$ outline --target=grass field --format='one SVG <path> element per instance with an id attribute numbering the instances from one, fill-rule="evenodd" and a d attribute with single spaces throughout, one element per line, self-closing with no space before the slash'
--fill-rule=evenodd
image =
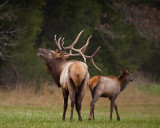
<path id="1" fill-rule="evenodd" d="M 150 84 L 146 86 L 145 85 L 141 86 L 137 85 L 140 83 L 131 83 L 122 94 L 118 97 L 117 102 L 121 119 L 120 122 L 116 120 L 116 115 L 113 111 L 113 120 L 111 123 L 109 120 L 109 100 L 104 98 L 99 99 L 99 100 L 96 104 L 95 112 L 95 116 L 96 120 L 94 121 L 88 121 L 89 111 L 89 106 L 91 99 L 89 90 L 86 91 L 86 95 L 83 101 L 82 110 L 82 114 L 83 122 L 78 122 L 77 114 L 75 110 L 72 123 L 69 122 L 70 112 L 70 101 L 68 109 L 65 122 L 61 122 L 63 107 L 63 100 L 61 90 L 55 87 L 50 88 L 45 85 L 41 92 L 37 93 L 34 93 L 34 89 L 20 90 L 11 91 L 7 92 L 1 91 L 0 94 L 0 127 L 9 128 L 15 128 L 19 127 L 26 128 L 46 128 L 51 127 L 56 128 L 54 127 L 62 128 L 60 127 L 69 128 L 74 127 L 81 128 L 79 127 L 90 128 L 112 128 L 116 127 L 121 128 L 160 128 L 160 85 Z"/>

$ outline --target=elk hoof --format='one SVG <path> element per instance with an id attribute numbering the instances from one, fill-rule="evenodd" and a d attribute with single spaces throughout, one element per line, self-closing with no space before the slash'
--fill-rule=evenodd
<path id="1" fill-rule="evenodd" d="M 79 122 L 82 122 L 82 119 L 79 119 Z"/>
<path id="2" fill-rule="evenodd" d="M 91 116 L 89 116 L 88 120 L 91 120 Z"/>
<path id="3" fill-rule="evenodd" d="M 91 120 L 90 116 L 88 119 L 89 120 Z"/>
<path id="4" fill-rule="evenodd" d="M 120 117 L 118 117 L 117 120 L 120 121 Z"/>

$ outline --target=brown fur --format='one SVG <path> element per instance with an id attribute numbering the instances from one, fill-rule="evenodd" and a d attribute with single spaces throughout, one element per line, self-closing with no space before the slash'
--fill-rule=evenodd
<path id="1" fill-rule="evenodd" d="M 126 81 L 126 76 L 127 78 L 126 74 L 123 73 L 121 74 L 117 77 L 115 78 L 117 78 L 119 82 L 118 86 L 119 85 L 121 89 Z"/>
<path id="2" fill-rule="evenodd" d="M 74 105 L 76 106 L 77 114 L 78 112 L 79 121 L 82 121 L 81 114 L 81 106 L 82 100 L 84 96 L 84 93 L 86 89 L 88 80 L 89 80 L 89 75 L 87 65 L 79 61 L 74 60 L 68 61 L 65 59 L 70 56 L 64 56 L 64 52 L 61 51 L 61 52 L 45 49 L 40 48 L 38 51 L 39 51 L 38 55 L 39 55 L 45 60 L 47 69 L 51 74 L 55 82 L 58 86 L 58 87 L 62 87 L 63 96 L 64 100 L 64 107 L 62 120 L 65 120 L 66 111 L 68 106 L 68 96 L 70 96 L 71 102 L 71 111 L 70 122 L 71 120 L 72 122 Z M 64 67 L 67 66 L 66 64 L 70 64 L 67 62 L 75 62 L 73 63 L 69 63 L 72 65 L 68 65 L 70 67 Z M 62 74 L 62 71 L 64 71 L 64 74 Z M 65 76 L 61 76 L 62 75 L 63 75 Z M 62 78 L 64 77 L 64 79 Z M 77 87 L 78 85 L 78 89 Z"/>
<path id="3" fill-rule="evenodd" d="M 115 100 L 119 94 L 120 92 L 124 90 L 129 81 L 133 81 L 133 78 L 131 74 L 129 73 L 128 68 L 124 68 L 126 69 L 119 72 L 121 73 L 118 77 L 112 76 L 106 76 L 108 77 L 102 76 L 95 76 L 90 79 L 88 83 L 88 85 L 91 91 L 92 97 L 92 99 L 90 109 L 90 114 L 88 119 L 91 120 L 92 118 L 95 119 L 94 116 L 94 109 L 96 101 L 100 98 L 98 97 L 104 97 L 109 98 L 110 102 L 110 120 L 112 120 L 112 117 L 113 107 L 115 108 L 117 116 L 117 120 L 120 120 L 120 116 L 119 115 L 117 106 L 115 102 Z M 94 87 L 97 86 L 96 88 Z"/>
<path id="4" fill-rule="evenodd" d="M 84 78 L 87 71 L 86 67 L 83 65 L 80 64 L 82 63 L 76 62 L 72 64 L 69 68 L 69 72 L 70 76 L 74 82 L 74 83 L 76 86 L 80 86 L 81 83 Z"/>
<path id="5" fill-rule="evenodd" d="M 98 83 L 100 79 L 100 76 L 96 76 L 92 77 L 88 82 L 88 85 L 91 90 L 95 89 L 94 88 Z"/>
<path id="6" fill-rule="evenodd" d="M 117 79 L 117 77 L 113 76 L 108 76 L 108 77 L 113 79 Z"/>
<path id="7" fill-rule="evenodd" d="M 60 86 L 61 88 L 60 82 L 59 84 L 60 79 L 60 75 L 64 65 L 68 62 L 67 61 L 63 59 L 56 59 L 56 61 L 52 61 L 52 63 L 46 63 L 46 66 L 49 71 L 50 72 L 52 76 L 55 81 L 55 82 L 59 88 Z"/>
<path id="8" fill-rule="evenodd" d="M 61 37 L 57 42 L 56 36 L 55 34 L 54 41 L 58 49 L 54 50 L 52 50 L 41 48 L 38 49 L 38 56 L 40 56 L 45 60 L 47 68 L 47 70 L 49 70 L 58 87 L 62 87 L 62 90 L 64 101 L 63 119 L 62 117 L 63 122 L 65 119 L 66 112 L 68 105 L 68 96 L 70 96 L 71 102 L 71 111 L 70 122 L 71 120 L 72 122 L 74 105 L 76 106 L 76 108 L 78 115 L 79 121 L 82 121 L 81 114 L 81 105 L 87 85 L 87 83 L 90 77 L 88 70 L 88 68 L 86 64 L 82 62 L 74 61 L 74 63 L 69 62 L 69 64 L 66 59 L 71 56 L 74 56 L 74 54 L 71 54 L 72 52 L 72 50 L 79 53 L 75 56 L 81 56 L 84 58 L 88 58 L 92 59 L 92 62 L 96 68 L 100 70 L 97 66 L 96 67 L 93 60 L 93 56 L 96 54 L 100 47 L 94 52 L 92 56 L 87 56 L 83 54 L 87 47 L 91 36 L 88 39 L 86 43 L 83 47 L 78 50 L 76 50 L 73 47 L 76 43 L 78 40 L 80 36 L 83 31 L 81 31 L 78 35 L 75 41 L 71 45 L 67 47 L 63 47 L 63 43 L 62 45 L 64 38 L 61 41 Z M 66 50 L 70 50 L 70 53 L 70 54 L 66 53 L 65 49 Z M 86 63 L 85 59 L 84 60 Z"/>

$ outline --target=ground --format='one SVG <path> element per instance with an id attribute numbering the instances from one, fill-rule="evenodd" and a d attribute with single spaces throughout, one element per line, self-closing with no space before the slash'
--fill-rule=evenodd
<path id="1" fill-rule="evenodd" d="M 113 122 L 109 121 L 109 100 L 104 98 L 100 98 L 96 104 L 95 111 L 95 116 L 96 120 L 88 121 L 89 111 L 89 106 L 91 99 L 89 90 L 86 91 L 85 97 L 83 101 L 82 110 L 82 116 L 83 122 L 78 122 L 78 117 L 76 112 L 74 109 L 73 122 L 71 123 L 69 122 L 70 112 L 70 101 L 66 116 L 66 121 L 64 122 L 62 121 L 63 101 L 61 90 L 55 87 L 44 86 L 43 91 L 38 93 L 34 93 L 33 89 L 20 90 L 10 91 L 0 91 L 0 127 L 11 128 L 23 127 L 27 128 L 47 128 L 51 127 L 56 128 L 54 127 L 62 128 L 60 127 L 69 128 L 74 127 L 81 128 L 79 127 L 90 128 L 112 128 L 116 127 L 121 128 L 133 128 L 137 127 L 142 128 L 140 127 L 147 128 L 160 128 L 160 85 L 155 84 L 141 85 L 137 85 L 140 83 L 133 83 L 128 85 L 128 86 L 119 96 L 116 101 L 119 109 L 119 113 L 122 121 L 117 121 L 115 111 L 113 113 Z"/>

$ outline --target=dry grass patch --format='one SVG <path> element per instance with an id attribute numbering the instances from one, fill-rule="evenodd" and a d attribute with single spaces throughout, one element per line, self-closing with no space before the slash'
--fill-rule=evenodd
<path id="1" fill-rule="evenodd" d="M 19 88 L 9 91 L 5 91 L 1 90 L 0 93 L 0 105 L 7 106 L 32 106 L 51 107 L 63 107 L 63 101 L 62 92 L 61 88 L 56 87 L 58 86 L 52 85 L 52 86 L 45 82 L 39 91 L 35 93 L 35 85 L 32 83 L 28 83 L 25 85 L 18 85 Z M 137 79 L 138 80 L 136 80 L 128 85 L 124 91 L 119 95 L 116 101 L 119 107 L 120 108 L 127 107 L 133 109 L 135 109 L 131 106 L 136 106 L 141 105 L 145 106 L 149 105 L 153 105 L 155 104 L 160 105 L 160 95 L 155 95 L 151 93 L 146 93 L 140 89 L 139 88 L 139 87 L 143 87 L 146 84 Z M 83 103 L 82 109 L 87 110 L 88 110 L 90 105 L 91 99 L 91 94 L 89 89 L 87 89 L 86 92 L 84 99 L 82 105 Z M 109 100 L 105 98 L 99 98 L 98 102 L 96 104 L 96 108 L 105 108 L 109 109 Z M 23 86 L 24 87 L 30 87 L 24 89 L 20 88 Z M 70 104 L 70 100 L 69 98 L 69 102 Z M 29 84 L 31 85 L 26 85 Z M 30 86 L 33 85 L 32 87 Z"/>

